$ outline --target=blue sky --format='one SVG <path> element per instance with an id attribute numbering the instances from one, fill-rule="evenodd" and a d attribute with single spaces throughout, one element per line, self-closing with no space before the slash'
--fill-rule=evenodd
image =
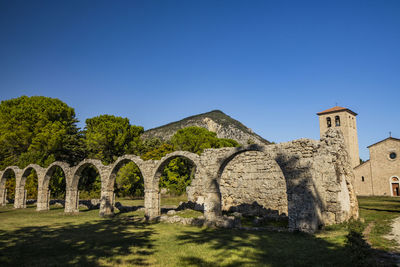
<path id="1" fill-rule="evenodd" d="M 30 1 L 0 0 L 0 101 L 25 95 L 42 95 L 61 99 L 75 109 L 80 127 L 84 127 L 84 119 L 103 114 L 112 114 L 129 118 L 132 124 L 141 125 L 148 129 L 195 114 L 219 109 L 243 123 L 268 140 L 281 142 L 304 137 L 319 139 L 318 112 L 337 105 L 349 108 L 358 113 L 358 125 L 360 152 L 361 158 L 368 159 L 368 145 L 388 137 L 390 130 L 394 137 L 400 137 L 400 1 L 190 1 Z"/>

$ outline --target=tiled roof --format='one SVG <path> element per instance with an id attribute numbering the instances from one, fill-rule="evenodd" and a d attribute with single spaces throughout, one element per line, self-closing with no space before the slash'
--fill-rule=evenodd
<path id="1" fill-rule="evenodd" d="M 317 115 L 320 115 L 332 113 L 342 111 L 347 111 L 355 116 L 358 114 L 356 113 L 351 110 L 347 108 L 336 106 L 335 107 L 325 110 L 321 112 L 317 113 Z"/>

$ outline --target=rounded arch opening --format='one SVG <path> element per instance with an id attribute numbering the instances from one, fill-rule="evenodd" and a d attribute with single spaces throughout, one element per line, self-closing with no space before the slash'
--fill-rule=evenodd
<path id="1" fill-rule="evenodd" d="M 29 205 L 33 204 L 37 201 L 38 193 L 38 177 L 36 169 L 33 167 L 27 167 L 23 172 L 20 183 L 19 185 L 21 189 L 25 189 L 26 191 L 25 201 L 27 205 Z"/>
<path id="2" fill-rule="evenodd" d="M 81 165 L 75 173 L 73 180 L 73 187 L 78 189 L 79 193 L 79 199 L 82 200 L 100 199 L 101 191 L 101 177 L 98 168 L 94 164 L 90 163 L 86 163 Z"/>
<path id="3" fill-rule="evenodd" d="M 50 167 L 45 174 L 42 186 L 43 194 L 48 198 L 49 206 L 57 203 L 63 205 L 63 201 L 66 195 L 66 179 L 64 169 L 60 166 L 55 164 Z M 57 208 L 51 206 L 48 208 Z"/>
<path id="4" fill-rule="evenodd" d="M 144 206 L 144 180 L 142 172 L 138 164 L 130 159 L 123 159 L 118 162 L 113 168 L 110 175 L 110 179 L 108 181 L 107 187 L 113 190 L 115 194 L 116 200 L 125 206 Z"/>
<path id="5" fill-rule="evenodd" d="M 16 179 L 16 175 L 14 170 L 10 168 L 9 168 L 4 171 L 4 172 L 1 178 L 0 185 L 0 192 L 2 196 L 3 203 L 2 204 L 4 205 L 9 203 L 13 203 L 15 198 Z"/>
<path id="6" fill-rule="evenodd" d="M 288 227 L 288 210 L 287 187 L 286 181 L 281 169 L 276 161 L 260 150 L 254 149 L 250 149 L 237 152 L 231 155 L 221 164 L 215 184 L 218 188 L 221 196 L 221 208 L 222 212 L 227 214 L 240 213 L 245 218 L 251 218 L 248 223 L 257 225 L 266 223 L 266 224 L 279 222 L 279 226 Z"/>
<path id="7" fill-rule="evenodd" d="M 183 203 L 188 203 L 187 188 L 191 185 L 192 181 L 195 177 L 197 166 L 194 160 L 184 155 L 171 155 L 163 160 L 156 170 L 154 179 L 155 187 L 158 190 L 160 197 L 161 212 L 166 211 L 172 208 L 176 208 Z"/>
<path id="8" fill-rule="evenodd" d="M 221 164 L 218 170 L 218 173 L 216 179 L 217 184 L 219 184 L 222 174 L 224 171 L 227 165 L 236 157 L 243 153 L 254 151 L 257 152 L 261 152 L 261 151 L 258 146 L 252 146 L 245 149 L 242 149 L 238 151 L 236 151 L 230 155 L 226 157 L 226 158 Z"/>

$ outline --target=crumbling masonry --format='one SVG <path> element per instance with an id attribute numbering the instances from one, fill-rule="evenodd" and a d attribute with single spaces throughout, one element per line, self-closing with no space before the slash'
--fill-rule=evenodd
<path id="1" fill-rule="evenodd" d="M 176 157 L 182 157 L 190 160 L 196 168 L 192 184 L 187 189 L 189 200 L 204 204 L 204 215 L 206 220 L 212 222 L 221 218 L 223 209 L 240 211 L 257 208 L 259 212 L 278 215 L 286 215 L 289 219 L 289 229 L 309 232 L 313 232 L 321 226 L 339 223 L 358 217 L 358 205 L 353 186 L 354 176 L 342 134 L 339 130 L 330 129 L 320 141 L 305 139 L 301 139 L 285 143 L 265 146 L 253 145 L 237 148 L 207 149 L 200 155 L 184 151 L 178 151 L 168 154 L 160 160 L 144 161 L 133 155 L 122 156 L 111 165 L 103 165 L 100 160 L 85 159 L 76 166 L 70 166 L 63 162 L 55 162 L 46 168 L 31 164 L 22 170 L 13 165 L 0 172 L 0 204 L 5 205 L 5 181 L 10 172 L 14 172 L 16 179 L 14 208 L 24 208 L 26 203 L 25 184 L 26 178 L 34 168 L 38 176 L 38 188 L 37 211 L 49 210 L 49 182 L 57 165 L 64 171 L 66 182 L 65 213 L 79 212 L 79 203 L 78 184 L 82 171 L 91 164 L 98 170 L 102 182 L 100 209 L 100 216 L 112 215 L 114 211 L 114 185 L 117 172 L 126 163 L 133 162 L 138 166 L 144 179 L 145 197 L 145 217 L 151 220 L 160 217 L 160 198 L 159 179 L 166 164 Z"/>

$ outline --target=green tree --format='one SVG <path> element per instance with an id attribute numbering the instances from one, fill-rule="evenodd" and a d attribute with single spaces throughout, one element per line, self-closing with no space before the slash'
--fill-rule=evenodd
<path id="1" fill-rule="evenodd" d="M 158 147 L 142 155 L 141 158 L 144 160 L 148 160 L 152 159 L 153 160 L 159 160 L 166 155 L 174 151 L 174 147 L 170 144 L 165 143 L 163 144 L 162 144 Z"/>
<path id="2" fill-rule="evenodd" d="M 108 164 L 114 161 L 118 157 L 128 153 L 133 154 L 139 154 L 144 147 L 139 135 L 143 133 L 143 127 L 130 125 L 129 119 L 110 115 L 100 115 L 86 120 L 85 138 L 85 142 L 89 157 L 99 159 Z"/>
<path id="3" fill-rule="evenodd" d="M 235 140 L 229 139 L 218 138 L 216 133 L 209 131 L 205 128 L 192 126 L 193 127 L 188 127 L 178 130 L 171 139 L 171 142 L 175 150 L 182 150 L 189 151 L 194 153 L 201 154 L 205 149 L 210 148 L 233 147 L 240 146 Z"/>
<path id="4" fill-rule="evenodd" d="M 15 197 L 15 193 L 16 179 L 14 173 L 10 173 L 10 175 L 6 177 L 5 187 L 7 190 L 7 198 L 10 199 L 14 199 Z"/>
<path id="5" fill-rule="evenodd" d="M 139 197 L 144 195 L 144 183 L 143 178 L 137 165 L 130 161 L 129 163 L 121 167 L 117 175 L 115 184 L 116 192 L 117 196 L 128 197 L 132 198 L 135 197 Z"/>
<path id="6" fill-rule="evenodd" d="M 176 150 L 184 150 L 199 154 L 208 148 L 235 147 L 240 145 L 237 142 L 231 139 L 226 139 L 218 138 L 214 132 L 211 132 L 204 128 L 198 127 L 188 127 L 180 130 L 172 137 L 170 143 L 164 143 L 142 155 L 142 160 L 147 160 L 151 159 L 155 160 L 159 160 L 166 155 Z M 172 159 L 165 167 L 160 178 L 160 187 L 168 189 L 169 193 L 176 195 L 179 195 L 185 192 L 187 186 L 190 185 L 194 172 L 194 167 L 191 161 L 185 158 L 177 157 L 179 158 Z"/>
<path id="7" fill-rule="evenodd" d="M 38 187 L 38 179 L 37 174 L 33 169 L 30 174 L 26 177 L 25 186 L 25 190 L 27 190 L 27 199 L 37 199 Z"/>
<path id="8" fill-rule="evenodd" d="M 75 114 L 74 109 L 57 99 L 39 96 L 28 97 L 24 96 L 18 98 L 2 101 L 0 105 L 0 169 L 10 165 L 18 165 L 22 168 L 31 163 L 34 163 L 45 166 L 56 160 L 66 161 L 72 164 L 80 160 L 84 157 L 81 135 L 76 125 L 77 121 Z"/>
<path id="9" fill-rule="evenodd" d="M 101 179 L 99 174 L 96 168 L 92 166 L 88 166 L 82 171 L 80 179 L 78 185 L 78 189 L 80 194 L 79 197 L 81 199 L 87 199 L 100 198 L 101 192 Z"/>
<path id="10" fill-rule="evenodd" d="M 66 187 L 66 183 L 65 176 L 61 168 L 57 167 L 51 178 L 49 182 L 49 190 L 51 190 L 51 198 L 61 199 L 65 199 Z"/>
<path id="11" fill-rule="evenodd" d="M 185 158 L 178 157 L 171 160 L 164 169 L 161 177 L 159 183 L 161 188 L 166 188 L 170 194 L 176 195 L 180 195 L 186 192 L 186 186 L 190 185 L 193 175 L 194 167 L 191 161 Z"/>

